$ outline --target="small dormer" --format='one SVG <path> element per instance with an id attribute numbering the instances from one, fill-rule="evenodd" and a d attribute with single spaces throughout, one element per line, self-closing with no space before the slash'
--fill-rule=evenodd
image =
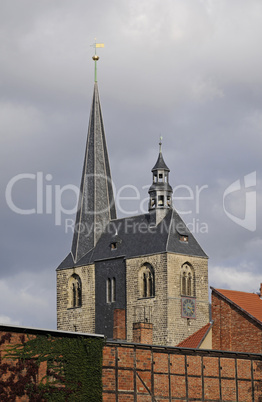
<path id="1" fill-rule="evenodd" d="M 118 236 L 117 231 L 116 233 L 112 238 L 110 244 L 110 249 L 113 251 L 117 249 L 120 245 L 122 241 L 120 237 Z"/>

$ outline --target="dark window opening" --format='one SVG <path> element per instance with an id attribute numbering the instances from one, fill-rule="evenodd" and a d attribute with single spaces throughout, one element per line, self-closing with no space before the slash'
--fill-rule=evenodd
<path id="1" fill-rule="evenodd" d="M 74 282 L 72 286 L 73 298 L 73 307 L 76 307 L 76 290 Z"/>
<path id="2" fill-rule="evenodd" d="M 181 235 L 180 237 L 180 241 L 184 242 L 188 242 L 188 236 L 186 235 Z"/>
<path id="3" fill-rule="evenodd" d="M 77 287 L 77 305 L 80 307 L 82 303 L 82 293 L 80 284 L 78 282 Z"/>
<path id="4" fill-rule="evenodd" d="M 118 243 L 114 242 L 112 243 L 111 244 L 111 250 L 113 250 L 117 249 L 117 244 Z"/>
<path id="5" fill-rule="evenodd" d="M 186 295 L 186 274 L 184 271 L 182 278 L 182 292 L 180 292 L 184 295 Z"/>
<path id="6" fill-rule="evenodd" d="M 182 266 L 181 277 L 181 295 L 194 297 L 194 274 L 193 269 L 189 264 L 185 264 Z"/>
<path id="7" fill-rule="evenodd" d="M 112 278 L 111 285 L 112 285 L 111 288 L 111 293 L 112 297 L 111 301 L 114 302 L 116 301 L 116 283 L 115 278 Z"/>
<path id="8" fill-rule="evenodd" d="M 68 308 L 74 308 L 81 307 L 82 303 L 82 289 L 81 280 L 79 276 L 75 274 L 74 274 L 70 277 L 69 282 L 69 286 L 68 290 L 69 292 L 68 296 L 69 296 L 68 304 Z"/>
<path id="9" fill-rule="evenodd" d="M 140 289 L 139 294 L 140 292 L 140 297 L 145 298 L 150 297 L 154 297 L 155 293 L 154 275 L 154 271 L 152 267 L 148 264 L 142 267 L 139 275 Z"/>
<path id="10" fill-rule="evenodd" d="M 191 273 L 188 274 L 187 283 L 187 295 L 190 296 L 191 296 L 192 286 L 192 277 Z"/>
<path id="11" fill-rule="evenodd" d="M 106 297 L 107 303 L 111 303 L 116 301 L 116 279 L 113 277 L 112 279 L 108 278 L 106 284 Z"/>
<path id="12" fill-rule="evenodd" d="M 144 273 L 143 276 L 143 297 L 147 297 L 147 282 L 146 273 Z"/>
<path id="13" fill-rule="evenodd" d="M 109 277 L 107 280 L 107 303 L 110 303 L 111 301 L 112 294 L 111 293 L 111 280 Z"/>
<path id="14" fill-rule="evenodd" d="M 158 196 L 158 206 L 164 206 L 164 196 L 162 195 L 160 196 Z"/>
<path id="15" fill-rule="evenodd" d="M 163 174 L 161 173 L 159 173 L 159 182 L 163 182 Z"/>

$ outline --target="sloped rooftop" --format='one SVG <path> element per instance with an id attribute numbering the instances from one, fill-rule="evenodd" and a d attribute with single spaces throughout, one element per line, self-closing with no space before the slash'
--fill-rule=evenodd
<path id="1" fill-rule="evenodd" d="M 62 269 L 70 268 L 74 266 L 82 266 L 90 264 L 98 260 L 116 258 L 133 258 L 139 256 L 148 255 L 167 252 L 199 257 L 208 258 L 193 235 L 187 228 L 184 222 L 175 210 L 170 210 L 162 221 L 156 227 L 155 223 L 154 213 L 113 220 L 109 222 L 104 232 L 99 239 L 95 247 L 87 253 L 76 263 L 73 260 L 71 252 L 60 265 L 57 270 Z M 181 235 L 187 235 L 188 241 L 184 242 L 180 240 Z M 112 250 L 111 245 L 115 243 L 117 245 Z"/>
<path id="2" fill-rule="evenodd" d="M 216 293 L 231 304 L 255 320 L 262 325 L 262 300 L 258 294 L 254 293 L 250 293 L 239 291 L 228 290 L 220 289 L 216 289 L 211 286 L 212 291 Z"/>
<path id="3" fill-rule="evenodd" d="M 182 347 L 198 349 L 201 345 L 203 341 L 207 335 L 209 331 L 212 326 L 212 323 L 208 323 L 193 334 L 189 336 L 189 337 L 182 341 L 176 346 L 178 347 Z"/>

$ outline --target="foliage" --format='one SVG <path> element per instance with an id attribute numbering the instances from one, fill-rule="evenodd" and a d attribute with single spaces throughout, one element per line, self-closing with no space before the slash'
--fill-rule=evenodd
<path id="1" fill-rule="evenodd" d="M 21 335 L 20 339 L 21 343 L 15 345 L 9 346 L 3 360 L 0 365 L 0 399 L 2 402 L 9 401 L 15 401 L 16 396 L 22 396 L 27 395 L 32 402 L 49 401 L 55 402 L 64 401 L 92 401 L 96 402 L 102 400 L 102 356 L 103 340 L 96 338 L 89 338 L 80 336 L 74 337 L 66 337 L 60 338 L 46 335 L 28 336 Z M 11 339 L 11 334 L 4 334 L 0 340 L 0 345 Z"/>

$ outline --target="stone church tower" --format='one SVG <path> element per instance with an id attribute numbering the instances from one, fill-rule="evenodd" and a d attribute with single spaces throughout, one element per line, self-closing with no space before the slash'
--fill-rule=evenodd
<path id="1" fill-rule="evenodd" d="M 79 202 L 71 251 L 57 269 L 57 310 L 58 330 L 64 330 L 103 334 L 110 339 L 117 337 L 131 341 L 139 339 L 132 334 L 144 327 L 150 328 L 153 344 L 174 346 L 209 322 L 208 277 L 208 260 L 207 256 L 172 205 L 172 188 L 169 183 L 169 170 L 162 155 L 161 142 L 157 161 L 152 170 L 152 184 L 149 190 L 149 202 L 148 213 L 132 217 L 117 219 L 103 122 L 96 79 L 94 89 L 80 191 Z"/>

